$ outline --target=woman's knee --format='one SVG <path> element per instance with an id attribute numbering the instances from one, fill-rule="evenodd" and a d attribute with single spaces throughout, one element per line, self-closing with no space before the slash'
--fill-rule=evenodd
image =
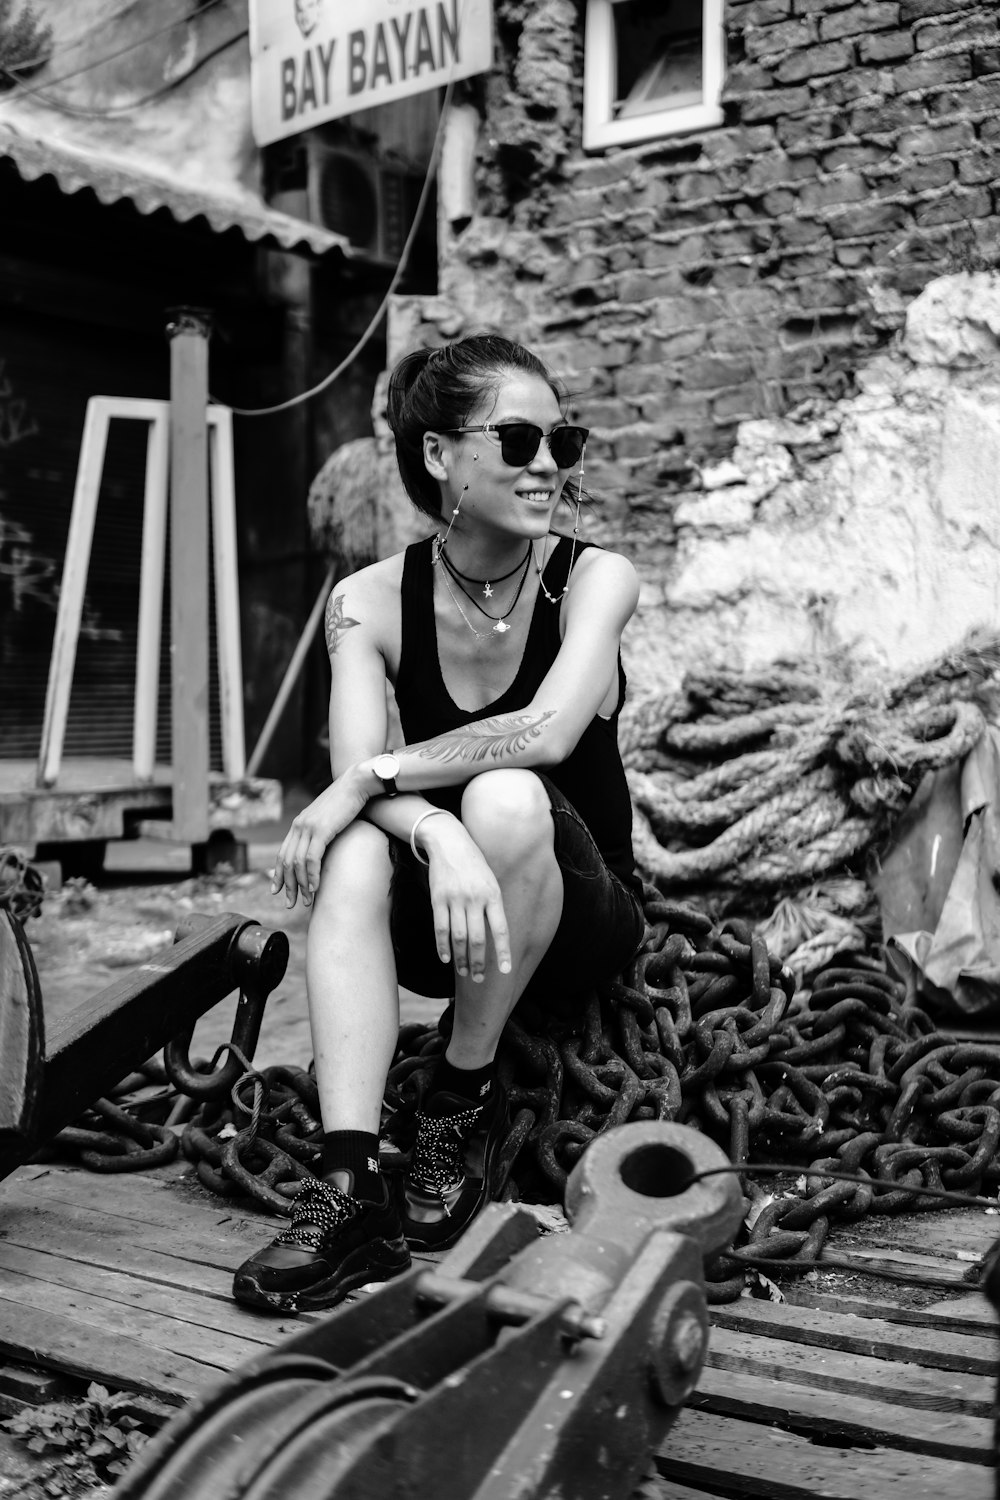
<path id="1" fill-rule="evenodd" d="M 531 770 L 510 768 L 482 773 L 467 784 L 462 801 L 462 821 L 483 852 L 497 856 L 506 852 L 520 860 L 534 852 L 545 854 L 553 849 L 553 831 L 550 802 L 543 781 Z"/>
<path id="2" fill-rule="evenodd" d="M 359 820 L 349 826 L 332 841 L 323 858 L 320 882 L 315 901 L 316 910 L 328 908 L 332 902 L 341 910 L 349 907 L 356 911 L 359 903 L 366 905 L 388 903 L 392 874 L 389 837 L 382 830 L 367 822 Z"/>

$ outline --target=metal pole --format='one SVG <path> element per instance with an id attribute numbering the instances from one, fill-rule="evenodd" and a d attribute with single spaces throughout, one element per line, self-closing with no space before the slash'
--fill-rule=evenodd
<path id="1" fill-rule="evenodd" d="M 208 837 L 209 714 L 209 514 L 207 413 L 209 314 L 196 308 L 172 309 L 166 331 L 170 342 L 170 507 L 173 835 L 180 842 L 203 843 Z"/>

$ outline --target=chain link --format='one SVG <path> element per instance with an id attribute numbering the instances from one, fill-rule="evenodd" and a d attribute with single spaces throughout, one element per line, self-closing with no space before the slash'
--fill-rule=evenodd
<path id="1" fill-rule="evenodd" d="M 506 1027 L 497 1064 L 511 1101 L 511 1128 L 499 1156 L 520 1197 L 541 1202 L 560 1197 L 568 1174 L 592 1139 L 622 1122 L 653 1119 L 679 1121 L 710 1134 L 730 1155 L 747 1194 L 754 1164 L 788 1163 L 802 1172 L 760 1211 L 738 1244 L 706 1266 L 710 1301 L 739 1297 L 751 1266 L 766 1266 L 769 1274 L 802 1275 L 816 1264 L 832 1223 L 856 1221 L 867 1215 L 921 1211 L 948 1205 L 917 1190 L 996 1194 L 1000 1184 L 1000 1047 L 964 1042 L 940 1032 L 889 972 L 880 951 L 839 951 L 801 989 L 750 924 L 736 920 L 718 922 L 689 904 L 666 900 L 647 887 L 645 939 L 627 974 L 581 997 L 573 1020 L 557 1019 L 522 1002 Z M 242 1069 L 229 1100 L 188 1101 L 155 1063 L 124 1081 L 126 1108 L 99 1100 L 84 1120 L 55 1139 L 97 1170 L 124 1170 L 169 1160 L 180 1143 L 205 1187 L 224 1196 L 248 1195 L 266 1212 L 287 1217 L 321 1150 L 318 1092 L 312 1072 L 284 1065 L 257 1070 L 229 1044 Z M 436 1026 L 403 1025 L 387 1081 L 383 1128 L 387 1159 L 405 1160 L 414 1143 L 415 1119 L 451 1030 L 450 1006 Z M 218 1056 L 192 1068 L 214 1073 Z M 823 1172 L 851 1174 L 855 1181 L 840 1183 Z"/>

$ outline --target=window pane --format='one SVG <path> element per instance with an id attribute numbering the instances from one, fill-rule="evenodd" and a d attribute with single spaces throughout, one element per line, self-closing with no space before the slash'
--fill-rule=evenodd
<path id="1" fill-rule="evenodd" d="M 612 7 L 615 33 L 616 77 L 615 118 L 622 118 L 700 102 L 702 97 L 702 0 L 618 0 Z"/>

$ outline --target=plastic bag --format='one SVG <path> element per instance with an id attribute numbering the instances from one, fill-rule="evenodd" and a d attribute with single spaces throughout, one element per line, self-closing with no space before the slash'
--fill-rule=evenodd
<path id="1" fill-rule="evenodd" d="M 1000 729 L 991 724 L 962 763 L 959 775 L 952 767 L 938 774 L 904 829 L 874 883 L 882 906 L 889 956 L 930 1010 L 946 1014 L 981 1017 L 1000 1014 L 1000 892 L 996 883 L 1000 866 Z M 891 930 L 905 913 L 923 919 L 908 930 Z"/>

